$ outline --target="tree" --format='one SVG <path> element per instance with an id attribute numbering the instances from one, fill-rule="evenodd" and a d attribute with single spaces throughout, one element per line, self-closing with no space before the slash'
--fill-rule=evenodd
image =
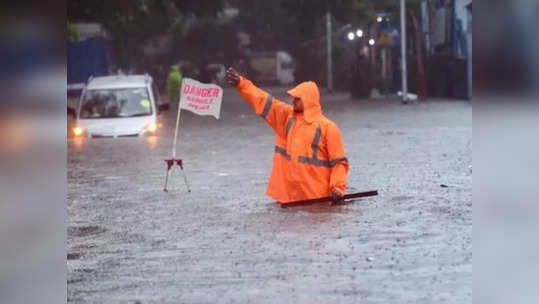
<path id="1" fill-rule="evenodd" d="M 67 36 L 68 40 L 73 41 L 78 41 L 79 39 L 79 34 L 75 28 L 73 27 L 69 21 L 67 21 Z"/>
<path id="2" fill-rule="evenodd" d="M 296 79 L 312 79 L 322 83 L 325 79 L 325 65 L 319 65 L 325 61 L 325 13 L 330 10 L 336 25 L 343 25 L 348 23 L 357 24 L 375 16 L 369 11 L 363 0 L 336 0 L 332 1 L 322 0 L 286 0 L 264 1 L 235 0 L 231 1 L 231 5 L 236 5 L 240 10 L 240 15 L 236 24 L 252 35 L 253 49 L 270 51 L 281 50 L 288 50 L 296 60 Z M 308 40 L 314 42 L 305 44 Z"/>
<path id="3" fill-rule="evenodd" d="M 118 66 L 127 69 L 136 67 L 140 62 L 142 48 L 150 38 L 170 33 L 182 27 L 181 17 L 186 15 L 215 16 L 222 7 L 222 1 L 174 0 L 116 0 L 112 1 L 102 0 L 69 0 L 67 10 L 68 20 L 75 22 L 95 22 L 102 23 L 111 35 L 113 50 Z"/>
<path id="4" fill-rule="evenodd" d="M 182 53 L 185 58 L 189 58 L 195 65 L 202 68 L 212 61 L 216 61 L 226 64 L 231 64 L 238 56 L 238 40 L 236 34 L 236 30 L 233 26 L 225 24 L 221 25 L 208 18 L 201 20 L 188 31 L 181 43 Z"/>

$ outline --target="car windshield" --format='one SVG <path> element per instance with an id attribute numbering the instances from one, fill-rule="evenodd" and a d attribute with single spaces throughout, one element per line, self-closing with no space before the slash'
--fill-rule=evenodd
<path id="1" fill-rule="evenodd" d="M 80 112 L 80 118 L 107 118 L 130 117 L 152 115 L 152 108 L 147 88 L 141 88 L 104 89 L 86 90 Z"/>

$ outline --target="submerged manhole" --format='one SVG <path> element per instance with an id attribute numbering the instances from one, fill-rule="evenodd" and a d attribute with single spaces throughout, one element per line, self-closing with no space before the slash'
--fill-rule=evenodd
<path id="1" fill-rule="evenodd" d="M 73 237 L 82 237 L 96 234 L 101 233 L 105 231 L 105 228 L 98 226 L 71 226 L 73 227 L 68 227 L 68 236 Z"/>
<path id="2" fill-rule="evenodd" d="M 80 253 L 67 253 L 67 260 L 75 260 L 80 259 L 81 255 Z"/>

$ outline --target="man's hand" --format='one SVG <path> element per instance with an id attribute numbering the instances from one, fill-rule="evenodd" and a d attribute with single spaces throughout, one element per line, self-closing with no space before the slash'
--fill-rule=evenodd
<path id="1" fill-rule="evenodd" d="M 232 68 L 228 68 L 228 69 L 226 72 L 226 79 L 229 84 L 234 87 L 235 87 L 239 84 L 240 80 L 240 76 L 238 72 L 234 69 Z"/>
<path id="2" fill-rule="evenodd" d="M 337 190 L 333 190 L 332 193 L 332 200 L 333 204 L 337 204 L 341 202 L 343 199 L 343 195 L 338 191 Z"/>

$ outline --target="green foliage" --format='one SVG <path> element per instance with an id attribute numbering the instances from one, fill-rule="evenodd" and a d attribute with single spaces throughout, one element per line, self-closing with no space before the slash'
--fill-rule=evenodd
<path id="1" fill-rule="evenodd" d="M 197 66 L 202 67 L 213 61 L 226 64 L 229 64 L 238 58 L 238 39 L 236 35 L 236 29 L 228 24 L 220 25 L 213 21 L 209 20 L 201 20 L 194 26 L 190 30 L 182 41 L 182 55 L 186 58 L 190 59 L 191 62 Z"/>
<path id="2" fill-rule="evenodd" d="M 266 1 L 236 0 L 234 4 L 239 7 L 240 14 L 237 21 L 239 27 L 251 34 L 251 47 L 253 51 L 268 51 L 285 50 L 291 53 L 296 61 L 296 79 L 310 79 L 322 83 L 326 79 L 324 66 L 325 60 L 325 16 L 327 11 L 331 12 L 333 23 L 333 32 L 347 24 L 358 26 L 365 24 L 374 19 L 369 1 L 359 0 L 282 0 Z M 339 33 L 334 38 L 334 45 L 339 41 Z M 341 67 L 334 66 L 335 71 Z"/>
<path id="3" fill-rule="evenodd" d="M 78 41 L 79 39 L 79 34 L 75 28 L 73 27 L 69 21 L 67 21 L 67 36 L 68 40 L 73 41 Z"/>
<path id="4" fill-rule="evenodd" d="M 178 67 L 176 66 L 172 66 L 168 76 L 167 83 L 167 94 L 170 102 L 178 102 L 179 100 L 182 81 L 182 75 Z"/>
<path id="5" fill-rule="evenodd" d="M 392 19 L 394 24 L 400 24 L 400 0 L 379 0 L 374 3 L 373 8 L 377 11 L 384 11 L 389 14 L 390 18 Z M 406 7 L 408 13 L 412 10 L 419 11 L 422 0 L 406 0 Z"/>
<path id="6" fill-rule="evenodd" d="M 67 4 L 67 18 L 73 22 L 97 22 L 103 24 L 111 36 L 113 59 L 118 66 L 128 69 L 141 65 L 142 49 L 153 38 L 176 32 L 186 32 L 186 28 L 182 28 L 182 17 L 189 16 L 199 17 L 204 16 L 216 16 L 223 6 L 223 0 L 209 1 L 189 0 L 82 0 L 69 0 Z"/>
<path id="7" fill-rule="evenodd" d="M 177 9 L 181 12 L 189 12 L 194 14 L 199 17 L 215 17 L 222 8 L 224 4 L 222 0 L 203 1 L 197 0 L 168 0 L 173 3 Z"/>

